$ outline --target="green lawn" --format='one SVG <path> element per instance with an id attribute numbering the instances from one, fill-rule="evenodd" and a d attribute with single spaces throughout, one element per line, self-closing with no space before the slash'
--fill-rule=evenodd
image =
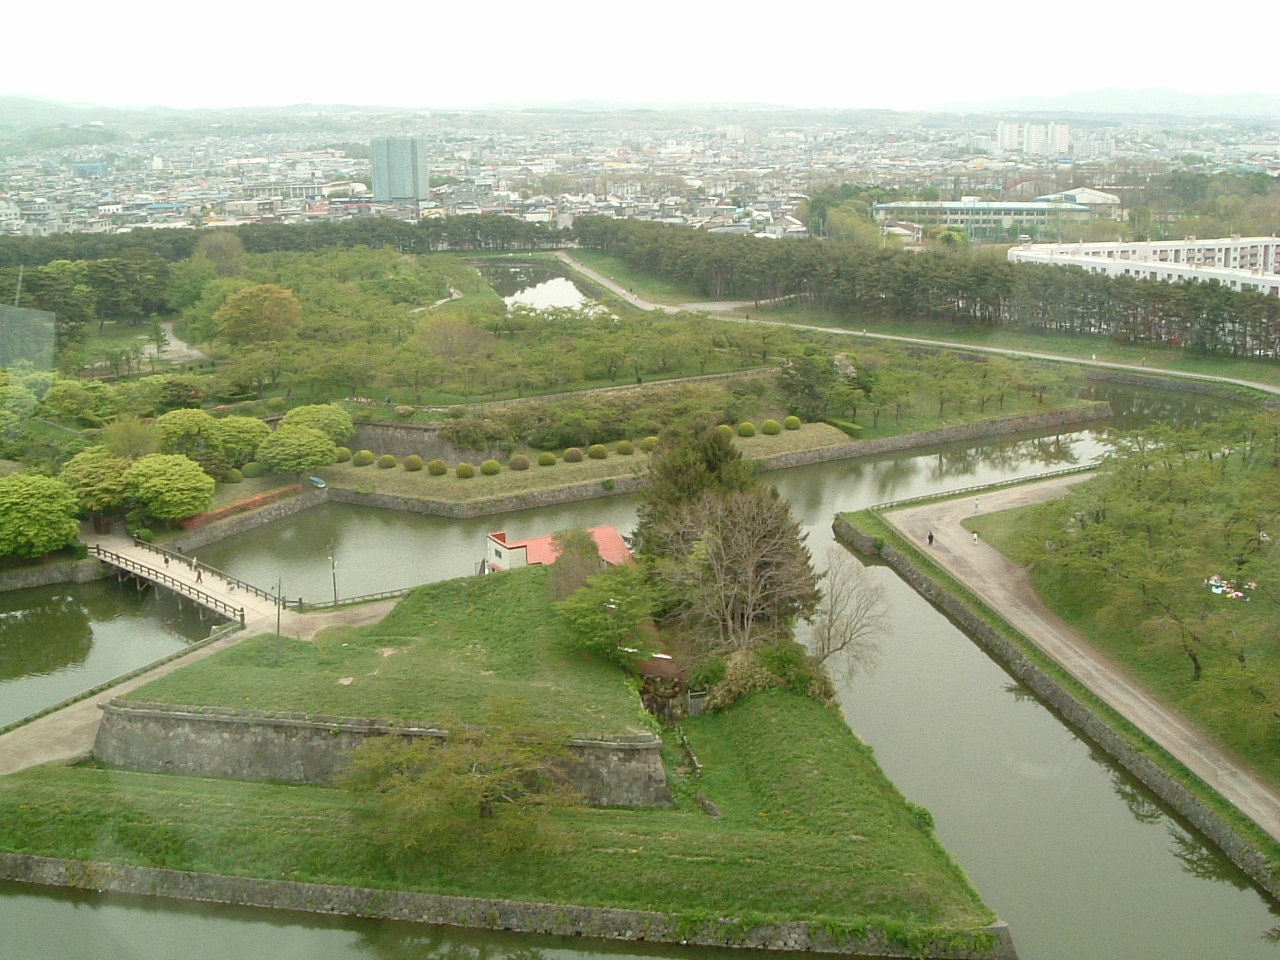
<path id="1" fill-rule="evenodd" d="M 50 765 L 0 779 L 0 849 L 12 852 L 122 862 L 239 875 L 475 896 L 663 911 L 690 918 L 736 916 L 744 925 L 774 919 L 813 919 L 833 931 L 876 928 L 910 943 L 979 926 L 995 919 L 924 824 L 928 819 L 905 803 L 834 709 L 782 692 L 755 695 L 724 714 L 688 722 L 689 738 L 705 768 L 702 779 L 675 776 L 676 808 L 641 810 L 573 808 L 553 813 L 559 843 L 551 847 L 489 855 L 481 848 L 463 859 L 422 857 L 408 863 L 389 858 L 362 824 L 368 798 L 326 788 L 256 784 Z M 715 804 L 723 816 L 710 818 L 691 800 L 696 791 Z"/>
<path id="2" fill-rule="evenodd" d="M 1276 749 L 1278 732 L 1275 716 L 1260 704 L 1258 690 L 1271 690 L 1280 674 L 1280 654 L 1274 602 L 1269 602 L 1262 559 L 1240 578 L 1259 577 L 1264 589 L 1254 602 L 1240 603 L 1212 594 L 1202 581 L 1212 573 L 1235 576 L 1235 568 L 1208 550 L 1185 569 L 1185 591 L 1203 599 L 1206 616 L 1229 617 L 1229 632 L 1236 642 L 1224 644 L 1215 640 L 1197 644 L 1196 653 L 1205 670 L 1201 680 L 1193 680 L 1190 662 L 1177 643 L 1158 641 L 1137 631 L 1135 617 L 1116 617 L 1114 609 L 1115 587 L 1093 576 L 1037 565 L 1032 568 L 1032 585 L 1048 606 L 1162 701 L 1171 705 L 1259 773 L 1269 784 L 1280 788 L 1280 754 Z M 1037 522 L 1032 517 L 1061 513 L 1060 504 L 1050 503 L 1017 510 L 988 514 L 965 521 L 993 546 L 1018 562 L 1028 562 L 1017 552 L 1018 533 Z M 1248 671 L 1243 670 L 1241 658 L 1247 659 Z M 1145 620 L 1152 616 L 1149 610 L 1138 619 Z"/>
<path id="3" fill-rule="evenodd" d="M 418 588 L 378 625 L 361 628 L 333 628 L 306 642 L 263 634 L 137 689 L 127 698 L 142 701 L 427 722 L 485 720 L 489 701 L 536 694 L 530 706 L 537 719 L 576 733 L 625 735 L 643 730 L 639 700 L 613 665 L 571 647 L 561 620 L 548 606 L 544 568 L 532 567 L 496 575 L 448 581 Z"/>
<path id="4" fill-rule="evenodd" d="M 589 249 L 577 249 L 569 251 L 570 256 L 627 290 L 633 290 L 640 298 L 655 303 L 670 305 L 678 305 L 683 303 L 704 301 L 708 298 L 695 288 L 675 285 L 637 270 L 620 258 Z"/>

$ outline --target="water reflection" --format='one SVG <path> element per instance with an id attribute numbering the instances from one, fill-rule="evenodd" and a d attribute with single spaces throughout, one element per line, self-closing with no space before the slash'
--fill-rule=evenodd
<path id="1" fill-rule="evenodd" d="M 79 598 L 64 594 L 52 594 L 30 602 L 13 594 L 0 594 L 0 681 L 26 676 L 38 676 L 54 673 L 74 664 L 82 664 L 88 657 L 93 641 L 93 632 L 85 605 Z M 21 608 L 13 609 L 14 602 L 24 604 Z"/>
<path id="2" fill-rule="evenodd" d="M 138 590 L 132 582 L 112 579 L 81 585 L 59 585 L 0 593 L 0 727 L 59 701 L 174 652 L 190 641 L 207 636 L 213 623 L 203 611 L 163 590 Z"/>
<path id="3" fill-rule="evenodd" d="M 520 304 L 537 309 L 566 307 L 573 308 L 581 307 L 591 302 L 563 272 L 552 265 L 525 263 L 486 262 L 476 265 L 491 286 L 504 300 L 508 306 Z"/>

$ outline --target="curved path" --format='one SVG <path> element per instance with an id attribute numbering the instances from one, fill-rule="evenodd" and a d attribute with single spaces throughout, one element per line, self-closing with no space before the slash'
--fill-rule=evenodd
<path id="1" fill-rule="evenodd" d="M 1161 368 L 1060 356 L 1054 354 L 1000 347 L 993 347 L 946 341 L 828 327 L 740 317 L 723 317 L 734 322 L 798 329 L 843 336 L 849 336 L 970 352 L 986 353 L 1077 364 L 1082 366 L 1113 369 L 1241 386 L 1280 395 L 1280 387 L 1234 378 L 1176 371 Z M 683 304 L 676 306 L 653 303 L 625 290 L 611 279 L 588 267 L 564 251 L 558 251 L 556 256 L 571 267 L 640 309 L 661 311 L 670 314 L 686 311 L 722 312 L 747 308 L 756 305 L 750 301 L 719 301 Z M 761 306 L 777 301 L 760 301 Z"/>
<path id="2" fill-rule="evenodd" d="M 1026 571 L 983 542 L 976 542 L 962 521 L 975 515 L 975 500 L 968 495 L 962 499 L 938 502 L 884 512 L 883 517 L 900 533 L 981 598 L 1094 693 L 1202 779 L 1271 836 L 1280 842 L 1280 795 L 1177 712 L 1162 703 L 1126 675 L 1123 670 L 1046 607 L 1033 590 Z M 980 493 L 977 503 L 982 514 L 1016 508 L 1062 496 L 1069 485 L 1088 479 L 1088 474 L 1078 474 Z M 928 545 L 928 533 L 935 535 L 932 546 Z"/>

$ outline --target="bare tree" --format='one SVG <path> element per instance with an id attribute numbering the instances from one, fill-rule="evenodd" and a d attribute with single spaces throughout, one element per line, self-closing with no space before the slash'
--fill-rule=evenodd
<path id="1" fill-rule="evenodd" d="M 813 620 L 810 638 L 810 653 L 817 663 L 826 665 L 829 660 L 834 660 L 827 670 L 845 675 L 858 667 L 872 667 L 878 662 L 879 650 L 876 640 L 887 619 L 883 587 L 869 576 L 864 567 L 845 550 L 837 545 L 828 550 L 824 597 Z"/>
<path id="2" fill-rule="evenodd" d="M 675 616 L 696 635 L 707 638 L 707 646 L 722 651 L 745 650 L 774 640 L 791 638 L 795 622 L 811 618 L 821 596 L 803 534 L 786 503 L 772 488 L 759 487 L 745 491 L 725 493 L 709 491 L 677 507 L 653 535 L 663 548 L 656 568 L 659 579 L 673 597 L 681 599 Z"/>

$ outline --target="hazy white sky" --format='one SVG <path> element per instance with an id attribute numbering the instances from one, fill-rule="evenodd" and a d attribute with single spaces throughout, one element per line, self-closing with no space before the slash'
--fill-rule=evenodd
<path id="1" fill-rule="evenodd" d="M 128 0 L 115 4 L 73 0 L 68 4 L 11 4 L 5 15 L 6 50 L 0 61 L 0 93 L 115 105 L 230 107 L 314 102 L 440 107 L 519 101 L 764 102 L 795 106 L 910 109 L 946 102 L 1121 88 L 1170 87 L 1186 93 L 1280 93 L 1270 28 L 1259 22 L 1251 29 L 1226 12 L 1216 24 L 1208 8 L 1082 0 L 1073 4 L 894 2 L 796 0 L 790 3 L 573 0 L 530 2 L 285 4 L 277 0 L 223 0 L 202 4 Z"/>

